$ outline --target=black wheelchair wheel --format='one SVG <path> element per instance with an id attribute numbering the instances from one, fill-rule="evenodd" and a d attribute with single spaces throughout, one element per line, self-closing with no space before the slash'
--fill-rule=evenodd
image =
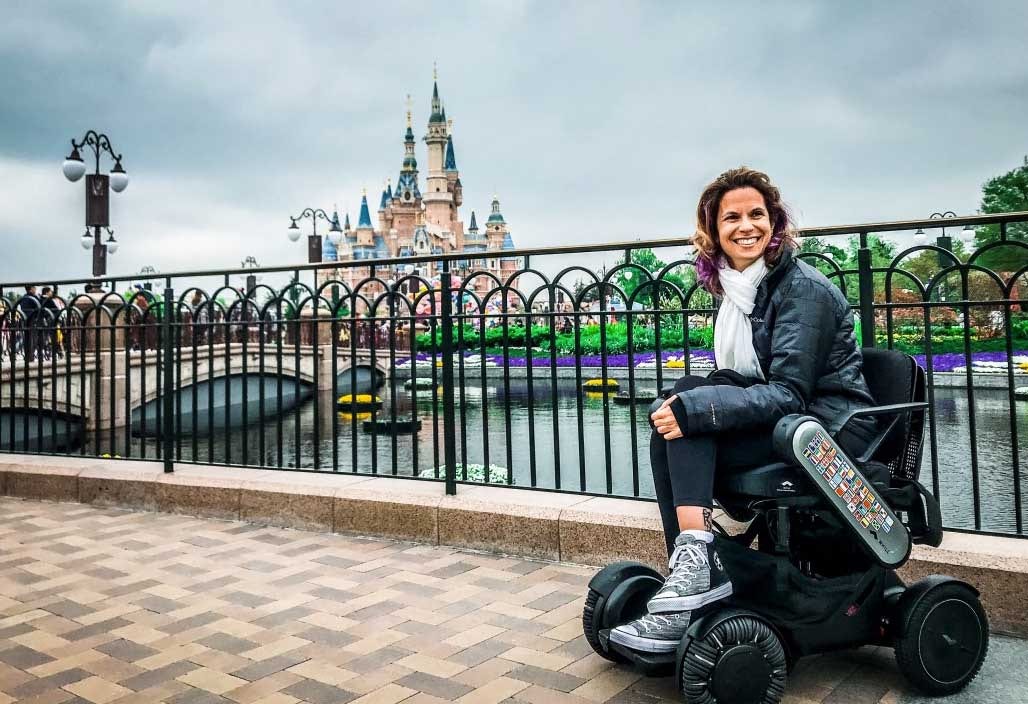
<path id="1" fill-rule="evenodd" d="M 602 618 L 603 597 L 597 592 L 590 589 L 587 595 L 582 616 L 584 634 L 588 643 L 597 654 L 606 659 L 621 664 L 628 663 L 627 659 L 615 651 L 607 650 L 600 641 L 599 632 L 603 627 Z M 599 607 L 600 613 L 597 613 Z"/>
<path id="2" fill-rule="evenodd" d="M 600 631 L 610 629 L 638 618 L 646 613 L 646 604 L 663 583 L 653 571 L 645 568 L 646 572 L 632 575 L 620 580 L 607 596 L 591 587 L 587 594 L 582 616 L 583 630 L 587 641 L 596 653 L 613 662 L 622 663 L 629 662 L 625 657 L 615 651 L 607 649 L 605 640 L 601 640 Z M 619 564 L 606 569 L 617 571 Z"/>
<path id="3" fill-rule="evenodd" d="M 964 585 L 950 583 L 934 589 L 913 605 L 908 613 L 900 615 L 907 626 L 897 639 L 895 653 L 899 669 L 912 685 L 930 696 L 945 696 L 961 691 L 976 677 L 982 666 L 988 650 L 988 620 L 983 607 L 974 592 Z"/>
<path id="4" fill-rule="evenodd" d="M 688 643 L 681 661 L 679 686 L 687 704 L 776 704 L 783 697 L 787 676 L 787 663 L 785 650 L 776 633 L 760 619 L 747 615 L 737 615 L 721 621 L 702 637 Z"/>

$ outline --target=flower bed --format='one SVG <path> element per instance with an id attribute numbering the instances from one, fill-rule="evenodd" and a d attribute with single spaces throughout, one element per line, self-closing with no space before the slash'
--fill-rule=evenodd
<path id="1" fill-rule="evenodd" d="M 966 359 L 962 353 L 933 354 L 932 371 L 937 372 L 950 372 L 965 365 Z M 700 349 L 691 351 L 691 368 L 697 370 L 713 368 L 713 351 Z M 655 368 L 657 356 L 652 351 L 632 355 L 631 364 L 636 368 Z M 667 368 L 685 368 L 681 350 L 662 352 L 662 365 Z M 1004 352 L 976 352 L 971 355 L 972 362 L 995 362 L 1006 363 L 1007 357 Z M 610 368 L 627 368 L 630 363 L 628 354 L 611 354 L 606 356 L 606 366 Z M 604 363 L 602 355 L 581 355 L 579 364 L 584 368 L 600 368 Z M 1015 350 L 1014 355 L 1015 373 L 1020 373 L 1028 357 L 1028 350 Z M 557 355 L 555 359 L 557 367 L 572 368 L 576 366 L 576 357 L 572 355 Z M 523 368 L 528 366 L 527 358 L 522 354 L 508 357 L 506 364 L 511 368 Z M 548 355 L 543 356 L 535 355 L 531 360 L 532 367 L 549 367 L 553 358 Z M 505 365 L 503 355 L 486 355 L 486 366 L 501 368 Z M 464 358 L 465 368 L 481 365 L 482 355 L 472 353 Z M 429 354 L 419 353 L 416 357 L 419 368 L 435 363 L 435 358 Z M 921 366 L 926 366 L 925 354 L 913 356 Z M 409 357 L 397 362 L 397 368 L 409 367 Z"/>

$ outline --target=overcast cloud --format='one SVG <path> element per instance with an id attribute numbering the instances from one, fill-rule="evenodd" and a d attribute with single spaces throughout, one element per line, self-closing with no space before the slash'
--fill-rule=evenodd
<path id="1" fill-rule="evenodd" d="M 534 2 L 412 3 L 123 1 L 103 3 L 14 1 L 6 3 L 0 31 L 0 239 L 0 280 L 86 275 L 90 256 L 79 247 L 84 212 L 82 184 L 68 184 L 59 171 L 72 139 L 93 128 L 109 134 L 132 180 L 125 193 L 113 195 L 112 224 L 123 247 L 110 259 L 109 272 L 124 275 L 150 264 L 163 271 L 235 266 L 249 254 L 268 266 L 303 262 L 306 248 L 285 239 L 288 215 L 309 206 L 356 211 L 363 185 L 375 206 L 385 177 L 395 178 L 401 165 L 405 94 L 413 96 L 415 133 L 422 137 L 429 112 L 433 60 L 438 63 L 440 92 L 454 124 L 455 148 L 464 188 L 464 215 L 486 212 L 495 190 L 519 247 L 689 235 L 698 192 L 720 170 L 743 163 L 769 171 L 804 226 L 925 217 L 936 209 L 974 213 L 983 181 L 1018 165 L 1028 150 L 1028 10 L 1023 2 L 835 3 Z M 420 140 L 417 156 L 424 179 L 427 158 Z"/>

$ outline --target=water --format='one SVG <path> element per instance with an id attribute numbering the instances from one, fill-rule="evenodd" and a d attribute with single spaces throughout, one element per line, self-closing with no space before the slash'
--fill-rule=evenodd
<path id="1" fill-rule="evenodd" d="M 574 380 L 558 380 L 554 389 L 549 378 L 528 380 L 491 379 L 472 382 L 456 395 L 457 462 L 494 466 L 493 481 L 506 481 L 508 469 L 515 485 L 628 496 L 653 497 L 648 456 L 649 429 L 645 419 L 646 405 L 621 406 L 596 394 L 581 395 Z M 213 437 L 197 439 L 196 456 L 200 462 L 243 464 L 260 465 L 406 476 L 440 476 L 444 456 L 442 391 L 419 390 L 415 396 L 399 387 L 394 401 L 387 387 L 379 392 L 384 401 L 377 418 L 409 417 L 414 407 L 423 424 L 415 444 L 410 433 L 395 436 L 365 433 L 361 427 L 368 414 L 337 413 L 332 395 L 327 392 L 282 419 Z M 935 393 L 935 424 L 926 435 L 920 481 L 932 489 L 932 441 L 934 437 L 939 467 L 939 493 L 946 527 L 1011 532 L 1015 531 L 1014 473 L 1007 391 L 995 389 L 974 389 L 979 477 L 979 527 L 976 523 L 971 462 L 969 404 L 965 388 L 936 388 Z M 1022 466 L 1028 450 L 1028 402 L 1018 400 L 1015 405 Z M 177 453 L 185 462 L 194 457 L 192 439 L 181 439 Z M 129 451 L 137 457 L 145 450 L 137 439 L 131 439 Z M 124 450 L 125 436 L 119 431 L 114 444 Z M 102 452 L 110 452 L 107 432 L 101 439 Z M 149 440 L 146 455 L 155 457 L 155 446 Z M 299 418 L 299 443 L 295 430 Z"/>

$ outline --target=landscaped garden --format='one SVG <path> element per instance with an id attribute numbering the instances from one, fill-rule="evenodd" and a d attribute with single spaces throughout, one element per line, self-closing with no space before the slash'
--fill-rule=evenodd
<path id="1" fill-rule="evenodd" d="M 602 367 L 656 367 L 656 339 L 654 326 L 636 324 L 632 330 L 631 351 L 629 355 L 628 325 L 621 322 L 607 323 L 602 333 L 600 324 L 582 326 L 578 338 L 578 356 L 574 332 L 556 334 L 552 349 L 549 326 L 533 326 L 530 332 L 520 325 L 509 325 L 504 346 L 504 329 L 500 326 L 486 329 L 484 344 L 479 331 L 470 324 L 455 332 L 455 349 L 468 365 L 481 364 L 483 358 L 488 366 L 503 366 L 505 356 L 509 367 L 526 367 L 530 356 L 532 367 L 547 367 L 554 363 L 559 367 Z M 713 368 L 713 329 L 709 326 L 690 328 L 688 334 L 688 348 L 683 347 L 683 327 L 664 325 L 661 330 L 661 359 L 665 367 L 683 369 L 686 348 L 693 369 Z M 967 362 L 963 326 L 953 325 L 932 325 L 931 346 L 933 371 L 945 372 L 963 368 Z M 972 327 L 968 332 L 972 363 L 981 371 L 1005 368 L 1007 360 L 1007 342 L 1004 336 Z M 905 324 L 894 326 L 891 346 L 883 328 L 876 334 L 876 344 L 912 354 L 922 366 L 927 366 L 924 327 Z M 1012 325 L 1012 343 L 1015 372 L 1028 372 L 1028 316 L 1016 313 Z M 416 336 L 418 362 L 430 362 L 435 349 L 430 332 Z M 531 355 L 528 354 L 527 342 L 531 342 Z M 860 338 L 859 322 L 856 331 Z"/>

